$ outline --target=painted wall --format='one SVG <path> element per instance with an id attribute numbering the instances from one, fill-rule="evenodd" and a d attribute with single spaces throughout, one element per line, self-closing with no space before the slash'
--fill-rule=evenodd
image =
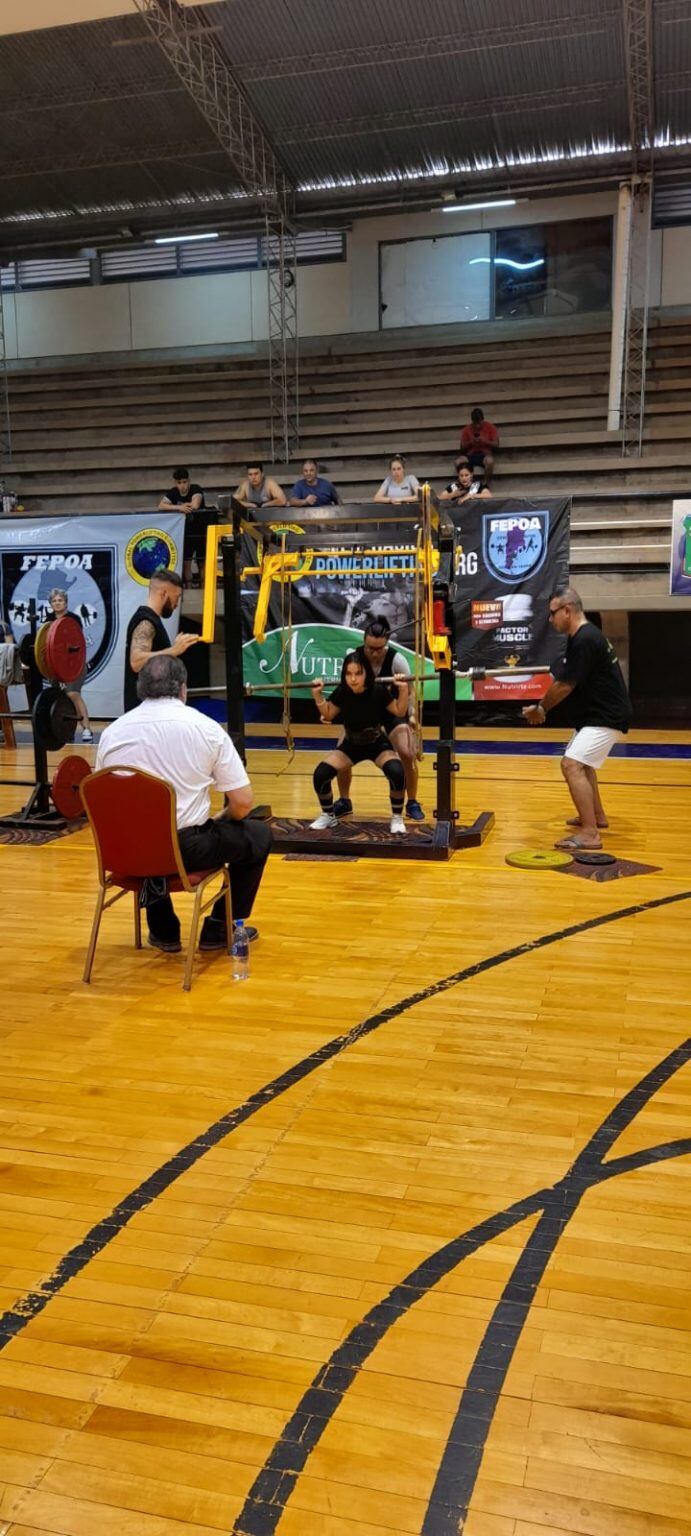
<path id="1" fill-rule="evenodd" d="M 152 349 L 212 345 L 249 345 L 265 341 L 267 334 L 266 278 L 263 272 L 239 272 L 4 295 L 7 356 L 11 359 L 55 358 L 94 353 L 127 353 Z M 577 220 L 616 213 L 616 192 L 575 197 L 519 202 L 514 208 L 462 214 L 418 214 L 358 219 L 348 234 L 348 259 L 344 262 L 300 267 L 298 286 L 300 335 L 314 337 L 376 331 L 379 325 L 379 267 L 381 242 L 439 234 L 461 233 L 561 219 Z M 691 229 L 687 228 L 652 232 L 650 298 L 653 306 L 691 305 Z"/>

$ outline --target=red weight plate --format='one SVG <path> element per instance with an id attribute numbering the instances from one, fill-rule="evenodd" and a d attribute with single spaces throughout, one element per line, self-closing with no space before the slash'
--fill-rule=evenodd
<path id="1" fill-rule="evenodd" d="M 46 642 L 46 661 L 50 674 L 65 685 L 75 682 L 83 672 L 86 664 L 86 644 L 83 631 L 78 621 L 69 615 L 65 615 L 53 621 Z"/>
<path id="2" fill-rule="evenodd" d="M 51 790 L 52 799 L 59 813 L 69 820 L 76 819 L 84 814 L 80 791 L 81 782 L 92 773 L 91 764 L 83 757 L 76 754 L 67 757 L 61 762 L 52 779 Z"/>

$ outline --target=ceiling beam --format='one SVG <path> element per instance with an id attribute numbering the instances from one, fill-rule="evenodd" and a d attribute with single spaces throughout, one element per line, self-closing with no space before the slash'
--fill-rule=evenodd
<path id="1" fill-rule="evenodd" d="M 288 195 L 288 181 L 273 144 L 250 106 L 223 53 L 215 39 L 174 0 L 133 0 L 134 5 L 207 124 L 233 168 L 242 186 L 252 195 L 263 201 L 274 199 L 285 205 Z"/>
<path id="2" fill-rule="evenodd" d="M 542 43 L 602 34 L 608 31 L 619 18 L 619 3 L 595 8 L 587 13 L 544 19 L 513 26 L 483 28 L 476 36 L 469 35 L 460 27 L 452 33 L 429 35 L 403 41 L 350 48 L 337 51 L 274 57 L 260 62 L 236 65 L 244 83 L 256 83 L 300 76 L 380 67 L 444 56 L 472 56 L 515 47 L 534 47 Z"/>
<path id="3" fill-rule="evenodd" d="M 11 181 L 32 177 L 67 174 L 81 171 L 122 166 L 134 168 L 138 165 L 195 160 L 219 154 L 214 145 L 206 138 L 202 141 L 183 140 L 178 143 L 138 143 L 115 146 L 106 143 L 97 146 L 89 145 L 80 152 L 59 160 L 54 156 L 44 156 L 25 161 L 0 161 L 0 181 Z"/>
<path id="4" fill-rule="evenodd" d="M 625 51 L 626 81 L 630 136 L 632 151 L 632 168 L 634 175 L 651 170 L 655 132 L 652 0 L 622 0 Z"/>
<path id="5" fill-rule="evenodd" d="M 621 81 L 616 80 L 595 82 L 588 86 L 576 85 L 546 91 L 525 93 L 512 97 L 506 96 L 436 103 L 420 108 L 406 108 L 388 114 L 370 114 L 349 118 L 318 120 L 296 127 L 286 123 L 275 130 L 281 142 L 288 145 L 298 145 L 369 134 L 486 119 L 493 112 L 501 119 L 510 115 L 525 114 L 529 117 L 537 111 L 560 111 L 567 105 L 588 106 L 611 100 L 621 89 Z"/>
<path id="6" fill-rule="evenodd" d="M 91 85 L 81 90 L 77 89 L 62 92 L 54 91 L 33 96 L 16 97 L 6 97 L 0 100 L 0 118 L 17 117 L 23 119 L 28 115 L 99 105 L 107 103 L 181 93 L 183 88 L 180 82 L 168 79 L 147 85 L 135 80 L 100 85 Z"/>

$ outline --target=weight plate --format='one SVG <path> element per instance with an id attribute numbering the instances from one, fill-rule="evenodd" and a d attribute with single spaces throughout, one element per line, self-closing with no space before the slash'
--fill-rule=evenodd
<path id="1" fill-rule="evenodd" d="M 34 658 L 39 672 L 48 680 L 53 680 L 46 660 L 46 651 L 48 636 L 54 621 L 50 620 L 43 623 L 37 631 L 34 648 Z"/>
<path id="2" fill-rule="evenodd" d="M 51 623 L 46 645 L 46 662 L 50 675 L 65 685 L 75 682 L 83 673 L 86 663 L 86 643 L 83 630 L 79 622 L 70 615 L 64 615 Z"/>
<path id="3" fill-rule="evenodd" d="M 595 866 L 610 866 L 617 862 L 616 857 L 608 853 L 599 851 L 580 850 L 574 852 L 574 858 L 580 863 Z"/>
<path id="4" fill-rule="evenodd" d="M 573 862 L 571 854 L 554 850 L 521 849 L 507 855 L 505 862 L 511 866 L 529 870 L 533 869 L 557 869 L 564 868 Z"/>
<path id="5" fill-rule="evenodd" d="M 75 708 L 67 693 L 61 690 L 56 690 L 57 696 L 52 703 L 50 709 L 50 727 L 53 738 L 62 746 L 72 742 L 75 734 L 78 718 Z"/>
<path id="6" fill-rule="evenodd" d="M 76 819 L 85 814 L 80 792 L 81 782 L 92 773 L 92 768 L 86 758 L 76 754 L 67 757 L 61 762 L 52 779 L 51 790 L 52 799 L 59 813 L 69 820 Z"/>
<path id="7" fill-rule="evenodd" d="M 30 667 L 34 652 L 34 642 L 30 634 L 26 634 L 22 639 L 19 649 L 22 665 L 26 667 Z"/>
<path id="8" fill-rule="evenodd" d="M 56 739 L 53 733 L 51 713 L 56 701 L 64 697 L 56 686 L 43 689 L 33 704 L 32 716 L 35 738 L 38 745 L 48 751 L 55 751 L 65 744 L 64 739 Z"/>

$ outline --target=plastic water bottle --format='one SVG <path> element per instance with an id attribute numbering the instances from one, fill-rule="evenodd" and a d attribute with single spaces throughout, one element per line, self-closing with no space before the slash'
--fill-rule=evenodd
<path id="1" fill-rule="evenodd" d="M 243 920 L 239 920 L 235 923 L 231 957 L 232 961 L 232 976 L 235 981 L 243 981 L 249 978 L 250 970 L 249 941 Z"/>

